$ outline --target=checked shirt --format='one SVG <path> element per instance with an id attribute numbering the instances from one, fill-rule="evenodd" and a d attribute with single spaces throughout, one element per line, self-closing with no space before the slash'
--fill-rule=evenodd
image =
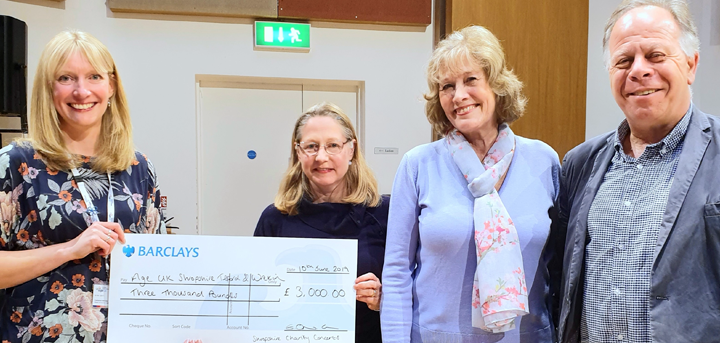
<path id="1" fill-rule="evenodd" d="M 588 218 L 588 236 L 590 240 L 586 247 L 584 300 L 581 321 L 581 342 L 586 343 L 635 342 L 651 342 L 649 307 L 653 254 L 671 186 L 692 112 L 692 105 L 686 114 L 667 136 L 657 143 L 649 145 L 637 159 L 623 153 L 622 142 L 630 132 L 627 121 L 622 122 L 614 136 L 615 153 L 589 211 Z"/>

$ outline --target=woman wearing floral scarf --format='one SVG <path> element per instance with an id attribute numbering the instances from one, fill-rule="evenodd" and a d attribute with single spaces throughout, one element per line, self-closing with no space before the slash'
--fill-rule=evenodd
<path id="1" fill-rule="evenodd" d="M 106 258 L 117 241 L 124 241 L 124 233 L 161 233 L 165 230 L 159 208 L 159 191 L 154 168 L 146 156 L 134 150 L 130 117 L 123 87 L 112 57 L 104 45 L 86 33 L 70 31 L 60 33 L 49 42 L 42 53 L 34 81 L 31 104 L 29 138 L 10 144 L 0 150 L 0 286 L 6 289 L 6 296 L 0 306 L 0 339 L 3 343 L 68 342 L 102 342 L 106 340 L 107 308 L 93 297 L 94 292 L 106 291 L 108 274 Z"/>
<path id="2" fill-rule="evenodd" d="M 497 38 L 484 27 L 472 26 L 452 34 L 439 44 L 429 63 L 426 114 L 435 131 L 446 134 L 440 140 L 414 148 L 405 155 L 396 174 L 390 206 L 383 280 L 383 299 L 381 305 L 383 342 L 553 342 L 547 287 L 547 271 L 541 256 L 550 228 L 549 210 L 553 205 L 558 189 L 559 160 L 556 152 L 545 143 L 514 135 L 508 124 L 522 116 L 526 100 L 521 92 L 522 84 L 506 65 L 503 50 Z"/>

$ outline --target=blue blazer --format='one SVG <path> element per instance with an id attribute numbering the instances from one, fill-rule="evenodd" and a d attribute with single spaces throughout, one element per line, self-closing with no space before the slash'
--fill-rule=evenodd
<path id="1" fill-rule="evenodd" d="M 720 157 L 720 118 L 703 113 L 693 106 L 692 114 L 660 229 L 658 241 L 655 247 L 650 295 L 650 323 L 653 342 L 679 343 L 684 342 L 711 342 L 720 340 Z M 589 240 L 587 233 L 588 212 L 613 156 L 613 131 L 588 141 L 568 152 L 563 161 L 558 202 L 558 220 L 551 235 L 555 242 L 555 267 L 562 270 L 551 271 L 551 275 L 562 275 L 562 280 L 556 287 L 560 309 L 558 328 L 559 342 L 578 342 L 580 338 L 580 326 L 584 289 L 584 259 L 586 245 Z"/>

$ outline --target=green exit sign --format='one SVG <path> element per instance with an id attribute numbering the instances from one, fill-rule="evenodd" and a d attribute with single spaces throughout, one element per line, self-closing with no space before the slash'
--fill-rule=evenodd
<path id="1" fill-rule="evenodd" d="M 310 47 L 310 24 L 295 23 L 275 22 L 255 21 L 255 48 L 262 50 L 292 50 L 309 51 Z"/>

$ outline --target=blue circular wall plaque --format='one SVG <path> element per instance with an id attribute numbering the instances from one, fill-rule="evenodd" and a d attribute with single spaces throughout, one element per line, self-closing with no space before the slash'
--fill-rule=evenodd
<path id="1" fill-rule="evenodd" d="M 255 159 L 257 155 L 255 151 L 253 150 L 249 150 L 247 154 L 248 158 L 251 159 Z"/>

